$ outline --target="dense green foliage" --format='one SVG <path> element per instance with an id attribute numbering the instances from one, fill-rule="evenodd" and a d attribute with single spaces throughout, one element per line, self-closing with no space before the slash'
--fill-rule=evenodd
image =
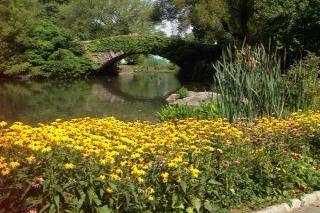
<path id="1" fill-rule="evenodd" d="M 219 117 L 219 113 L 217 109 L 217 104 L 214 102 L 206 102 L 199 105 L 201 106 L 196 107 L 192 107 L 184 105 L 168 105 L 162 108 L 157 114 L 158 120 L 161 122 L 170 120 L 175 119 L 196 118 L 203 119 L 211 119 Z"/>
<path id="2" fill-rule="evenodd" d="M 278 0 L 274 1 L 264 0 L 238 0 L 234 1 L 224 0 L 217 0 L 213 1 L 199 0 L 192 1 L 184 0 L 157 0 L 153 16 L 155 20 L 180 20 L 180 29 L 187 29 L 192 26 L 195 37 L 199 40 L 212 42 L 216 42 L 227 45 L 232 41 L 237 40 L 242 42 L 245 38 L 248 43 L 254 44 L 261 41 L 268 45 L 270 41 L 273 46 L 279 49 L 285 48 L 290 57 L 299 56 L 300 51 L 308 50 L 319 53 L 320 21 L 320 0 Z"/>
<path id="3" fill-rule="evenodd" d="M 180 99 L 183 98 L 187 97 L 188 95 L 188 89 L 184 87 L 182 87 L 177 91 L 177 95 L 178 95 Z"/>
<path id="4" fill-rule="evenodd" d="M 320 35 L 320 0 L 278 0 L 274 1 L 264 0 L 259 0 L 256 4 L 256 10 L 258 11 L 255 15 L 256 22 L 259 27 L 256 36 L 267 44 L 270 40 L 272 45 L 279 49 L 285 48 L 290 57 L 299 55 L 306 50 L 319 54 L 320 47 L 320 43 L 319 39 Z"/>
<path id="5" fill-rule="evenodd" d="M 288 104 L 287 105 L 292 107 L 295 109 L 317 109 L 320 105 L 320 57 L 313 54 L 306 56 L 303 60 L 297 61 L 288 71 L 286 77 L 286 82 L 288 94 L 287 99 Z"/>
<path id="6" fill-rule="evenodd" d="M 118 35 L 124 35 L 144 32 L 144 33 L 153 31 L 150 15 L 152 8 L 151 2 L 143 0 L 121 0 L 123 1 L 115 0 L 110 1 L 100 0 L 93 0 L 89 1 L 85 0 L 70 0 L 69 3 L 61 6 L 59 11 L 57 20 L 61 26 L 76 35 L 82 40 L 87 40 L 104 37 Z"/>
<path id="7" fill-rule="evenodd" d="M 116 34 L 127 34 L 142 31 L 147 32 L 151 29 L 147 11 L 151 9 L 150 4 L 140 0 L 127 2 L 111 1 L 108 2 L 99 0 L 87 2 L 85 1 L 39 1 L 15 0 L 13 1 L 1 1 L 0 6 L 0 25 L 2 26 L 0 32 L 0 75 L 16 77 L 30 77 L 71 78 L 77 78 L 90 75 L 95 67 L 92 61 L 87 58 L 79 39 L 89 39 Z M 105 22 L 110 19 L 110 24 Z"/>
<path id="8" fill-rule="evenodd" d="M 178 66 L 165 59 L 157 57 L 153 55 L 149 55 L 145 56 L 146 55 L 139 55 L 136 61 L 135 71 L 150 72 L 173 72 L 178 70 L 179 68 Z"/>
<path id="9" fill-rule="evenodd" d="M 84 75 L 88 75 L 93 69 L 91 62 L 83 56 L 84 51 L 80 43 L 75 40 L 72 36 L 54 24 L 48 19 L 43 18 L 39 20 L 40 14 L 32 14 L 30 6 L 26 1 L 12 1 L 1 5 L 1 9 L 6 12 L 5 15 L 0 17 L 0 23 L 4 23 L 3 32 L 0 37 L 2 41 L 0 62 L 1 60 L 0 72 L 5 75 L 10 76 L 50 77 L 57 78 L 76 78 Z M 43 8 L 34 1 L 34 6 L 39 8 L 40 13 Z M 7 19 L 13 19 L 14 21 L 8 23 Z M 22 14 L 17 10 L 22 10 Z"/>
<path id="10" fill-rule="evenodd" d="M 281 117 L 292 111 L 300 109 L 309 109 L 317 106 L 320 92 L 319 87 L 319 64 L 320 62 L 319 57 L 310 56 L 305 60 L 298 62 L 286 73 L 282 75 L 280 59 L 274 54 L 268 54 L 262 45 L 253 48 L 249 47 L 237 48 L 232 52 L 230 48 L 226 53 L 224 53 L 222 59 L 215 65 L 217 86 L 216 91 L 222 95 L 218 102 L 219 111 L 232 122 L 236 118 L 247 118 L 252 119 L 256 117 L 265 115 Z"/>
<path id="11" fill-rule="evenodd" d="M 220 108 L 222 114 L 232 120 L 243 117 L 252 119 L 258 116 L 267 115 L 280 117 L 283 113 L 284 102 L 285 96 L 283 88 L 284 83 L 281 77 L 281 69 L 280 62 L 276 55 L 271 55 L 267 54 L 263 46 L 259 46 L 255 48 L 246 47 L 239 49 L 235 49 L 234 55 L 230 49 L 224 53 L 221 61 L 215 64 L 217 85 L 217 92 L 221 94 L 221 98 L 218 102 L 219 110 Z"/>

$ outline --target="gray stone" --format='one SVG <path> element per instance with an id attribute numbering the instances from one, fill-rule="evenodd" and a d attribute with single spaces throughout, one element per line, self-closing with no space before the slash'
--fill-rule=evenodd
<path id="1" fill-rule="evenodd" d="M 289 204 L 291 212 L 292 211 L 293 211 L 300 208 L 302 203 L 299 199 L 292 199 L 290 201 L 291 205 Z"/>
<path id="2" fill-rule="evenodd" d="M 187 97 L 179 99 L 179 95 L 177 94 L 173 94 L 171 95 L 166 99 L 169 104 L 172 105 L 185 105 L 193 107 L 198 106 L 202 103 L 208 101 L 216 100 L 218 99 L 220 95 L 216 93 L 212 92 L 198 92 L 188 91 L 187 96 Z"/>
<path id="3" fill-rule="evenodd" d="M 320 211 L 320 200 L 317 201 L 309 206 L 306 206 L 298 209 L 292 212 L 297 213 L 319 213 Z"/>
<path id="4" fill-rule="evenodd" d="M 180 95 L 179 97 L 179 94 L 171 94 L 166 100 L 169 104 L 175 102 L 178 98 L 179 100 Z"/>
<path id="5" fill-rule="evenodd" d="M 317 195 L 317 197 L 320 202 L 320 191 L 316 191 L 311 194 L 314 194 L 316 197 Z"/>
<path id="6" fill-rule="evenodd" d="M 310 205 L 318 200 L 318 194 L 314 192 L 315 193 L 307 194 L 301 197 L 301 202 L 302 200 L 301 206 L 304 207 L 302 206 L 306 206 Z"/>
<path id="7" fill-rule="evenodd" d="M 283 204 L 275 205 L 271 206 L 261 210 L 253 212 L 256 213 L 289 213 L 291 211 L 289 205 L 285 203 L 281 203 Z"/>

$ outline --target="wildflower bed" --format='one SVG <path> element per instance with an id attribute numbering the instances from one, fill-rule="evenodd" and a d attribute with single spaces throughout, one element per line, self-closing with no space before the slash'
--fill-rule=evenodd
<path id="1" fill-rule="evenodd" d="M 289 119 L 261 118 L 251 122 L 238 122 L 231 124 L 222 119 L 210 120 L 184 119 L 154 124 L 142 121 L 124 122 L 111 117 L 102 119 L 91 118 L 75 119 L 68 121 L 57 120 L 50 124 L 43 124 L 33 127 L 17 122 L 9 126 L 4 122 L 0 122 L 0 212 L 123 212 L 132 211 L 223 212 L 233 208 L 247 208 L 251 209 L 295 196 L 308 191 L 320 189 L 319 139 L 320 135 L 320 111 L 303 112 L 293 113 Z"/>

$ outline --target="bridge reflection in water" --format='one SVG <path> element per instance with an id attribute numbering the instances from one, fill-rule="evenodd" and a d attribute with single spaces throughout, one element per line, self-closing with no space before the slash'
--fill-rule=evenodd
<path id="1" fill-rule="evenodd" d="M 120 119 L 129 120 L 143 119 L 145 120 L 156 121 L 156 113 L 165 103 L 165 97 L 179 88 L 180 84 L 173 73 L 143 73 L 133 74 L 127 73 L 114 78 L 102 77 L 86 80 L 79 80 L 68 82 L 55 81 L 39 82 L 34 81 L 28 82 L 24 82 L 0 80 L 0 120 L 5 120 L 10 122 L 21 121 L 26 123 L 33 124 L 40 122 L 47 122 L 52 121 L 58 118 L 66 119 L 89 116 L 99 117 L 110 116 L 114 116 Z"/>

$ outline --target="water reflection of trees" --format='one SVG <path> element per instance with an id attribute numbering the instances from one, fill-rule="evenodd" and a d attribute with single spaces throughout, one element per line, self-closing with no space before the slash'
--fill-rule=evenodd
<path id="1" fill-rule="evenodd" d="M 22 121 L 30 123 L 35 123 L 41 121 L 50 121 L 59 118 L 68 118 L 88 116 L 103 116 L 112 115 L 124 119 L 145 119 L 154 120 L 156 111 L 160 108 L 163 103 L 163 95 L 173 88 L 174 82 L 167 77 L 161 77 L 160 80 L 153 80 L 148 77 L 138 77 L 129 81 L 118 79 L 109 80 L 105 79 L 85 80 L 81 80 L 70 82 L 7 82 L 9 81 L 0 82 L 0 120 L 17 121 Z M 145 82 L 149 79 L 150 83 Z M 156 81 L 160 81 L 159 85 Z"/>

